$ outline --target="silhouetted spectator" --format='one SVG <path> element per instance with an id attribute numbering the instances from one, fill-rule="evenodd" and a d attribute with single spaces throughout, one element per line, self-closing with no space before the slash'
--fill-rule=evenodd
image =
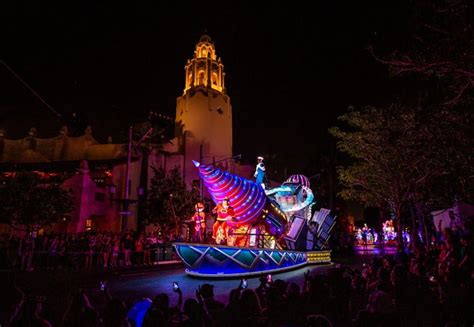
<path id="1" fill-rule="evenodd" d="M 199 287 L 197 291 L 197 296 L 202 298 L 202 302 L 206 311 L 210 315 L 211 319 L 217 321 L 221 321 L 224 312 L 225 306 L 222 302 L 215 300 L 214 295 L 214 286 L 206 283 Z"/>

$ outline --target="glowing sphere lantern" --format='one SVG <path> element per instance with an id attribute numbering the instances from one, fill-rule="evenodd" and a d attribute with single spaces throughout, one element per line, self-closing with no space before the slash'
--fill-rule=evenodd
<path id="1" fill-rule="evenodd" d="M 285 213 L 281 211 L 277 203 L 267 197 L 263 188 L 255 182 L 233 174 L 210 165 L 206 165 L 193 161 L 194 165 L 199 169 L 199 173 L 204 185 L 215 203 L 220 203 L 226 198 L 230 200 L 230 205 L 234 208 L 236 224 L 241 225 L 247 224 L 252 225 L 265 224 L 267 228 L 267 232 L 275 236 L 280 236 L 284 231 L 286 226 L 287 220 Z"/>

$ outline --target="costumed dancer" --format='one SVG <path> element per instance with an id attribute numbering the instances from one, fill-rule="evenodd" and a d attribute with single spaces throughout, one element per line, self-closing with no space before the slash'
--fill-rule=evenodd
<path id="1" fill-rule="evenodd" d="M 199 202 L 195 205 L 195 212 L 193 216 L 192 217 L 194 228 L 192 235 L 192 242 L 200 243 L 204 243 L 204 238 L 206 226 L 206 215 L 204 211 L 205 207 L 203 203 Z"/>
<path id="2" fill-rule="evenodd" d="M 227 228 L 227 238 L 226 242 L 228 246 L 235 246 L 236 240 L 236 236 L 235 234 L 237 230 L 237 226 L 236 221 L 234 217 L 231 217 L 227 222 L 226 220 Z"/>
<path id="3" fill-rule="evenodd" d="M 256 169 L 254 175 L 254 176 L 256 179 L 256 183 L 262 186 L 263 189 L 265 189 L 265 185 L 264 183 L 265 179 L 265 175 L 266 171 L 265 166 L 263 160 L 265 159 L 261 156 L 258 156 L 257 158 L 257 162 Z"/>
<path id="4" fill-rule="evenodd" d="M 228 228 L 227 221 L 231 219 L 234 215 L 234 210 L 230 205 L 229 200 L 230 199 L 226 198 L 213 209 L 213 213 L 217 213 L 217 219 L 213 226 L 213 233 L 212 237 L 216 244 L 221 245 L 226 244 L 228 237 Z"/>

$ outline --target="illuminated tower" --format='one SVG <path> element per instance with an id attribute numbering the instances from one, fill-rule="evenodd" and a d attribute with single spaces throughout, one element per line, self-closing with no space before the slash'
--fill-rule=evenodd
<path id="1" fill-rule="evenodd" d="M 203 34 L 195 48 L 193 58 L 187 61 L 185 68 L 185 85 L 183 95 L 177 98 L 176 115 L 176 123 L 181 124 L 184 134 L 183 145 L 184 157 L 184 178 L 188 185 L 199 179 L 198 173 L 192 163 L 192 159 L 205 163 L 212 163 L 232 156 L 232 110 L 230 99 L 227 95 L 224 81 L 225 73 L 221 59 L 217 57 L 215 47 L 209 36 Z M 226 168 L 230 168 L 227 161 L 223 161 L 222 165 Z"/>

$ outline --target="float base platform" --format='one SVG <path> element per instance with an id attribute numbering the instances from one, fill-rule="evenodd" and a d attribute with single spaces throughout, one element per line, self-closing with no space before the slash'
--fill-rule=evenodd
<path id="1" fill-rule="evenodd" d="M 248 247 L 236 247 L 219 245 L 186 243 L 173 243 L 178 255 L 185 265 L 185 272 L 191 276 L 216 278 L 237 277 L 281 272 L 302 267 L 309 264 L 322 264 L 331 263 L 330 250 L 320 251 L 297 251 Z"/>

